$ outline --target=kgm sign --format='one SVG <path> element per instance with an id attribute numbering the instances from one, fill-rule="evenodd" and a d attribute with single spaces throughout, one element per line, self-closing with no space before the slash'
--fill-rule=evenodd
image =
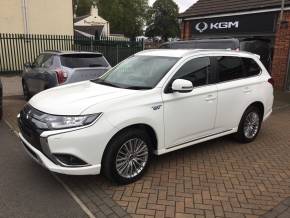
<path id="1" fill-rule="evenodd" d="M 277 22 L 277 13 L 272 13 L 262 13 L 242 15 L 235 16 L 219 17 L 208 18 L 198 19 L 193 19 L 189 22 L 191 22 L 191 29 L 193 36 L 205 34 L 210 35 L 222 34 L 224 35 L 229 34 L 233 35 L 246 34 L 258 34 L 271 33 L 269 34 L 275 33 L 275 25 Z"/>
<path id="2" fill-rule="evenodd" d="M 199 32 L 202 33 L 207 30 L 213 30 L 226 29 L 230 29 L 234 28 L 238 29 L 239 27 L 239 21 L 233 21 L 235 22 L 229 21 L 231 22 L 213 22 L 209 23 L 205 22 L 200 22 L 195 25 L 195 29 Z"/>

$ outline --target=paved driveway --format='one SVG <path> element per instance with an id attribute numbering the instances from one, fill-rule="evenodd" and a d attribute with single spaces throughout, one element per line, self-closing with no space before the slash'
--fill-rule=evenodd
<path id="1" fill-rule="evenodd" d="M 290 212 L 288 204 L 290 195 L 290 96 L 278 92 L 275 104 L 275 111 L 269 120 L 264 124 L 260 134 L 255 142 L 248 144 L 241 144 L 237 143 L 229 137 L 214 140 L 161 156 L 155 158 L 149 170 L 141 180 L 133 184 L 122 186 L 116 186 L 110 183 L 101 176 L 83 176 L 79 177 L 67 176 L 60 176 L 61 180 L 65 182 L 96 217 L 124 217 L 130 215 L 134 217 L 243 217 L 257 217 L 263 215 L 267 217 L 285 216 L 289 217 Z M 5 118 L 10 124 L 15 125 L 15 117 L 24 100 L 17 96 L 5 98 Z"/>
<path id="2" fill-rule="evenodd" d="M 26 218 L 57 217 L 78 218 L 87 217 L 87 216 L 78 205 L 55 179 L 52 175 L 35 163 L 23 153 L 22 145 L 9 128 L 4 122 L 0 122 L 0 193 L 0 218 L 6 218 L 19 217 Z"/>

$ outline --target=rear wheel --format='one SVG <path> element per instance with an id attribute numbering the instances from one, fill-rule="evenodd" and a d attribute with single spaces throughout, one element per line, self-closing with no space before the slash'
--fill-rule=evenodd
<path id="1" fill-rule="evenodd" d="M 25 81 L 23 81 L 22 84 L 23 90 L 23 94 L 26 101 L 30 101 L 29 100 L 31 97 L 31 95 L 28 87 Z"/>
<path id="2" fill-rule="evenodd" d="M 103 172 L 108 179 L 114 182 L 121 184 L 126 184 L 131 183 L 139 179 L 145 172 L 149 165 L 151 154 L 151 146 L 152 144 L 149 136 L 144 131 L 137 129 L 130 129 L 130 130 L 123 132 L 113 139 L 109 144 L 104 156 L 103 160 L 102 167 Z"/>
<path id="3" fill-rule="evenodd" d="M 238 131 L 235 135 L 238 141 L 245 143 L 247 143 L 253 141 L 257 136 L 260 130 L 262 121 L 262 116 L 260 111 L 257 107 L 253 106 L 250 106 L 244 113 L 239 125 Z"/>

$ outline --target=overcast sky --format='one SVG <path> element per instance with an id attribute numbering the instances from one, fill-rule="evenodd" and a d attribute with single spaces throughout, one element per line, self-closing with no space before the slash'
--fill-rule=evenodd
<path id="1" fill-rule="evenodd" d="M 198 0 L 173 0 L 178 4 L 180 12 L 183 12 L 195 3 Z M 157 0 L 149 0 L 149 4 L 151 5 Z"/>

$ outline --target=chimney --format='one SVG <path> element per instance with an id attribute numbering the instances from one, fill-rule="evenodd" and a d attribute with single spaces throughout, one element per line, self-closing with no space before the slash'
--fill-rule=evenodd
<path id="1" fill-rule="evenodd" d="M 96 4 L 93 4 L 91 7 L 91 16 L 96 17 L 98 17 L 98 9 Z"/>

